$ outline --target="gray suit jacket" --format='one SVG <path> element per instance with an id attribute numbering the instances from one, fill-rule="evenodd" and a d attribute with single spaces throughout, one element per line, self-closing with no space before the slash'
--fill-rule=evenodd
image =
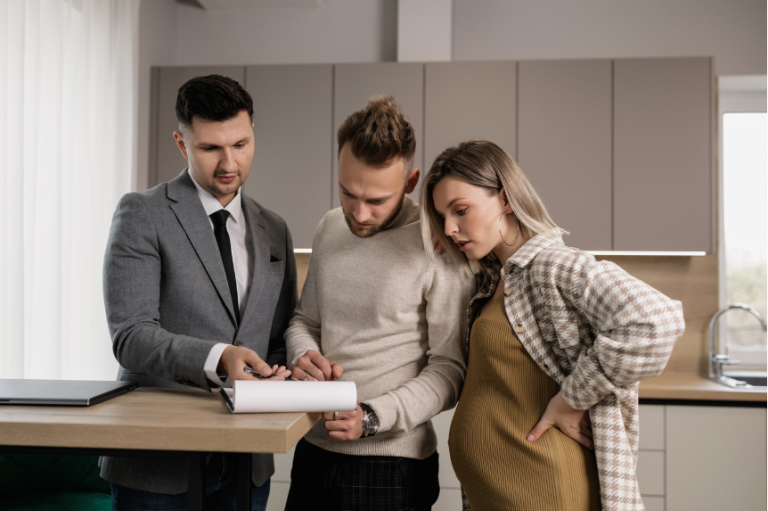
<path id="1" fill-rule="evenodd" d="M 185 169 L 177 178 L 142 193 L 130 193 L 123 196 L 114 215 L 105 257 L 103 280 L 105 305 L 115 356 L 120 365 L 118 379 L 139 382 L 141 386 L 175 388 L 194 387 L 212 391 L 204 372 L 204 363 L 214 343 L 236 344 L 250 348 L 270 364 L 285 364 L 286 354 L 284 336 L 297 301 L 296 269 L 291 236 L 283 219 L 244 195 L 242 200 L 254 261 L 252 279 L 241 323 L 237 326 L 227 280 L 214 234 L 193 182 Z M 184 459 L 159 458 L 103 457 L 101 461 L 101 477 L 116 484 L 156 493 L 177 494 L 187 491 L 187 465 Z M 260 487 L 274 472 L 272 454 L 253 454 L 253 483 Z"/>

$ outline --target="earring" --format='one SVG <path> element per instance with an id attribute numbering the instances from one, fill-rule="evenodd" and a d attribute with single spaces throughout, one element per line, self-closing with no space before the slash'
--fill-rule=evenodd
<path id="1" fill-rule="evenodd" d="M 504 240 L 501 228 L 501 222 L 504 217 L 503 213 L 500 217 L 499 224 L 499 230 L 502 241 L 508 246 L 514 246 L 518 240 L 520 232 L 520 226 L 518 218 L 517 218 L 515 214 L 515 219 L 517 226 L 517 233 L 515 238 L 512 243 L 508 243 Z"/>

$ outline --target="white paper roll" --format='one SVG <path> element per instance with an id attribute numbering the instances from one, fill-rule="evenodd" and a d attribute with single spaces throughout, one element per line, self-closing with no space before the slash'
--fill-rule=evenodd
<path id="1" fill-rule="evenodd" d="M 224 389 L 231 400 L 233 413 L 313 412 L 354 411 L 357 405 L 357 394 L 355 382 L 338 381 L 326 382 L 311 381 L 307 382 L 291 381 L 256 381 L 236 380 L 234 384 L 234 389 Z"/>

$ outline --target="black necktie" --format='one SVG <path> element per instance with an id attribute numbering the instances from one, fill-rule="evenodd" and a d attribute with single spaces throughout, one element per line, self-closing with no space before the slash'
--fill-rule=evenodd
<path id="1" fill-rule="evenodd" d="M 239 324 L 240 318 L 237 289 L 230 239 L 226 226 L 227 220 L 230 214 L 227 210 L 222 209 L 210 215 L 214 228 L 214 232 L 224 267 L 234 308 L 237 323 Z"/>

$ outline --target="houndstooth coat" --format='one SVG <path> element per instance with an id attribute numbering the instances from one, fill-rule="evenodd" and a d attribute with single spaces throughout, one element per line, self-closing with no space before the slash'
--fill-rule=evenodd
<path id="1" fill-rule="evenodd" d="M 590 254 L 565 246 L 560 240 L 537 235 L 526 243 L 501 267 L 498 263 L 490 266 L 477 276 L 478 291 L 470 302 L 464 352 L 468 359 L 471 326 L 483 304 L 493 295 L 500 278 L 504 279 L 505 309 L 512 328 L 527 351 L 540 368 L 559 384 L 565 400 L 575 408 L 589 411 L 592 424 L 603 511 L 644 511 L 635 475 L 638 444 L 638 381 L 659 375 L 665 367 L 675 342 L 684 332 L 684 322 L 681 303 L 671 299 L 631 276 L 615 264 L 607 261 L 597 262 Z M 470 509 L 464 497 L 464 510 Z"/>

